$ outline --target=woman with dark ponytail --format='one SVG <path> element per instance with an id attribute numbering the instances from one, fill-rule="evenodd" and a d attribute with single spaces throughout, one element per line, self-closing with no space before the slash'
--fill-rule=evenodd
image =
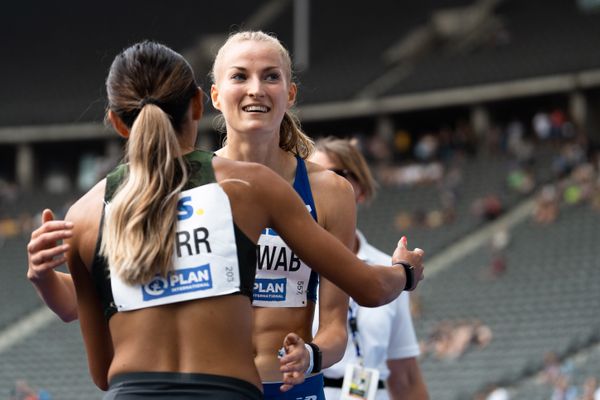
<path id="1" fill-rule="evenodd" d="M 363 305 L 374 306 L 394 300 L 406 285 L 405 267 L 370 267 L 358 259 L 344 245 L 315 223 L 301 200 L 285 180 L 264 165 L 229 160 L 195 148 L 199 121 L 203 112 L 202 94 L 185 59 L 168 47 L 152 42 L 143 42 L 126 49 L 114 59 L 107 81 L 108 103 L 107 119 L 119 134 L 127 139 L 126 159 L 70 208 L 64 221 L 52 221 L 49 209 L 44 214 L 44 224 L 34 232 L 28 246 L 29 262 L 28 276 L 45 302 L 66 321 L 79 317 L 92 378 L 99 388 L 107 391 L 104 400 L 161 399 L 262 399 L 262 385 L 256 365 L 252 336 L 253 321 L 252 300 L 257 259 L 256 243 L 267 225 L 277 231 L 296 254 Z M 394 261 L 414 264 L 417 281 L 422 274 L 422 251 L 409 251 L 400 244 L 394 254 Z M 285 353 L 292 353 L 304 346 L 292 335 L 280 339 Z M 66 260 L 71 275 L 58 273 L 54 268 Z M 284 384 L 293 385 L 296 375 L 284 376 Z M 58 239 L 65 239 L 65 245 L 55 245 Z"/>

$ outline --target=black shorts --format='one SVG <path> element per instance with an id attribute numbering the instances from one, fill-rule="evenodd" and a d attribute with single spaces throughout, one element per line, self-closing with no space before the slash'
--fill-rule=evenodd
<path id="1" fill-rule="evenodd" d="M 210 399 L 235 400 L 259 400 L 263 398 L 262 392 L 254 385 L 246 381 L 230 377 L 217 375 L 194 373 L 156 372 L 137 372 L 119 374 L 112 378 L 109 384 L 109 389 L 102 400 L 139 400 L 143 399 L 166 400 L 170 399 L 185 400 Z"/>

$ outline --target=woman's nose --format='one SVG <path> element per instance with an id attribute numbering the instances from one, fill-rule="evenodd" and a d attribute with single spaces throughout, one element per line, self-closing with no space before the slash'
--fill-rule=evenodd
<path id="1" fill-rule="evenodd" d="M 256 78 L 255 79 L 251 79 L 248 83 L 248 95 L 252 97 L 260 97 L 264 96 L 263 84 L 262 83 L 260 79 Z"/>

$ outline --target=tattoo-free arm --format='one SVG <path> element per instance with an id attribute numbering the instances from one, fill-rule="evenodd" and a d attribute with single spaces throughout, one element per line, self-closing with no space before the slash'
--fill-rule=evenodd
<path id="1" fill-rule="evenodd" d="M 45 209 L 42 214 L 42 225 L 32 232 L 27 248 L 28 256 L 28 266 L 27 277 L 36 290 L 39 296 L 50 309 L 60 317 L 63 321 L 68 322 L 77 319 L 77 305 L 74 286 L 71 275 L 54 270 L 58 267 L 66 263 L 66 253 L 69 248 L 67 243 L 60 244 L 60 241 L 70 238 L 73 232 L 73 224 L 67 221 L 55 220 L 51 210 Z"/>
<path id="2" fill-rule="evenodd" d="M 387 360 L 387 364 L 390 374 L 387 380 L 387 387 L 391 400 L 428 400 L 429 398 L 426 386 L 421 373 L 417 359 L 413 357 L 403 359 Z"/>

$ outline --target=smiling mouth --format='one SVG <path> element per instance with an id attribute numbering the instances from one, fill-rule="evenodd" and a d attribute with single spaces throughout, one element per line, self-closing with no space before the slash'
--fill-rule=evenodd
<path id="1" fill-rule="evenodd" d="M 260 105 L 250 105 L 242 108 L 243 111 L 248 112 L 252 112 L 265 113 L 271 110 L 270 109 L 270 108 L 266 106 Z"/>

